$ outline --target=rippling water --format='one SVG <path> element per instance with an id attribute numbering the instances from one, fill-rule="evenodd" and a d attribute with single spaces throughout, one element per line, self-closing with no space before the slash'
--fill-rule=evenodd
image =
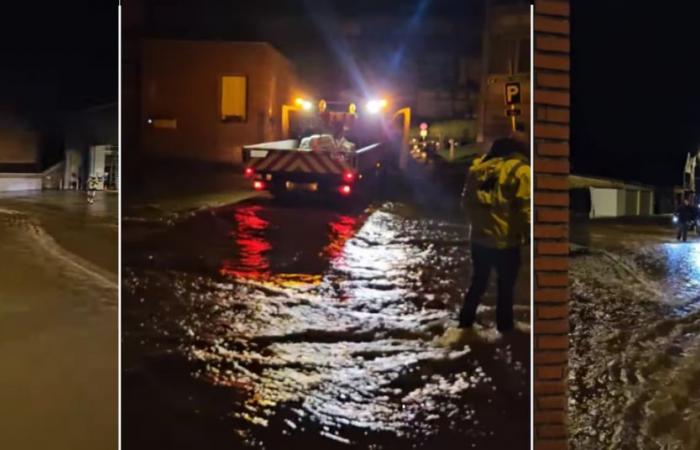
<path id="1" fill-rule="evenodd" d="M 0 372 L 0 448 L 23 449 L 49 448 L 56 449 L 115 449 L 117 444 L 116 427 L 117 413 L 116 346 L 117 338 L 116 313 L 117 293 L 116 284 L 99 269 L 63 249 L 48 235 L 36 219 L 19 211 L 0 208 L 0 313 L 0 358 L 3 362 Z"/>
<path id="2" fill-rule="evenodd" d="M 700 447 L 700 244 L 652 243 L 609 251 L 580 251 L 573 260 L 572 359 L 572 418 L 574 448 L 669 449 L 695 449 Z"/>
<path id="3" fill-rule="evenodd" d="M 487 306 L 479 311 L 487 327 L 467 336 L 453 327 L 469 268 L 464 226 L 459 220 L 427 215 L 404 205 L 390 204 L 354 214 L 319 211 L 295 211 L 250 204 L 211 215 L 206 213 L 148 239 L 148 244 L 131 244 L 129 267 L 125 275 L 125 444 L 140 448 L 162 444 L 182 448 L 205 440 L 218 449 L 242 444 L 246 448 L 276 449 L 288 444 L 316 448 L 529 448 L 529 336 L 521 332 L 505 338 L 493 330 L 493 311 Z M 516 313 L 522 323 L 529 322 L 529 308 L 519 305 Z M 179 243 L 203 229 L 211 231 L 196 242 Z"/>

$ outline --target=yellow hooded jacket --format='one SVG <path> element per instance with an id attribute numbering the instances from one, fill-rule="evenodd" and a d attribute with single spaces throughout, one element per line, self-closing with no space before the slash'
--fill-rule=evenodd
<path id="1" fill-rule="evenodd" d="M 471 242 L 494 248 L 503 249 L 520 246 L 529 235 L 530 221 L 530 186 L 531 174 L 529 165 L 525 156 L 519 153 L 515 153 L 504 156 L 486 159 L 486 156 L 476 159 L 469 170 L 462 195 L 468 221 L 471 227 Z"/>

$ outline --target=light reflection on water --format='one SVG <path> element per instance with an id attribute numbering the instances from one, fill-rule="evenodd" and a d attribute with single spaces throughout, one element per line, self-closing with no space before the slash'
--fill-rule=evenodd
<path id="1" fill-rule="evenodd" d="M 261 217 L 266 211 L 255 205 L 237 209 L 232 236 L 238 251 L 222 263 L 220 271 L 227 281 L 216 281 L 180 274 L 132 277 L 126 283 L 125 296 L 146 299 L 146 304 L 160 296 L 169 304 L 189 305 L 172 330 L 173 317 L 163 317 L 157 325 L 179 337 L 178 350 L 195 366 L 194 377 L 208 385 L 225 388 L 242 395 L 240 405 L 230 405 L 229 419 L 247 446 L 272 445 L 284 436 L 313 440 L 310 436 L 323 436 L 327 445 L 376 441 L 390 446 L 409 442 L 418 447 L 430 441 L 447 443 L 453 435 L 476 442 L 489 442 L 502 422 L 520 419 L 525 430 L 528 426 L 528 336 L 517 336 L 517 342 L 502 340 L 445 345 L 439 340 L 451 322 L 467 272 L 467 255 L 464 226 L 459 223 L 404 217 L 400 210 L 384 209 L 355 217 L 336 213 L 327 224 L 326 243 L 317 257 L 327 259 L 326 268 L 318 272 L 275 272 L 273 262 L 276 245 L 269 230 L 285 226 Z M 521 433 L 502 437 L 503 442 L 519 442 L 527 449 L 528 438 Z"/>
<path id="2" fill-rule="evenodd" d="M 572 443 L 578 448 L 593 448 L 602 444 L 607 448 L 635 449 L 680 448 L 700 448 L 700 359 L 700 242 L 673 243 L 666 232 L 657 234 L 632 236 L 632 242 L 622 245 L 609 235 L 600 241 L 606 250 L 580 254 L 572 260 L 572 321 L 571 386 Z"/>

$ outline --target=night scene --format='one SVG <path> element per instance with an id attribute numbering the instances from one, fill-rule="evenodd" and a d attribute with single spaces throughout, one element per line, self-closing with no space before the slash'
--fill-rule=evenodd
<path id="1" fill-rule="evenodd" d="M 687 4 L 673 9 L 654 3 L 604 2 L 572 2 L 571 81 L 572 116 L 570 197 L 571 219 L 571 338 L 569 378 L 570 443 L 572 448 L 661 449 L 700 449 L 700 229 L 698 225 L 700 158 L 700 92 L 697 88 L 696 11 Z"/>
<path id="2" fill-rule="evenodd" d="M 118 84 L 118 31 L 117 6 L 113 4 L 46 2 L 38 6 L 23 1 L 24 6 L 4 5 L 0 20 L 0 356 L 0 449 L 90 449 L 117 449 L 118 303 Z"/>
<path id="3" fill-rule="evenodd" d="M 309 1 L 131 1 L 123 6 L 122 89 L 123 208 L 122 237 L 122 444 L 127 449 L 400 449 L 530 449 L 530 129 L 531 17 L 529 1 Z"/>

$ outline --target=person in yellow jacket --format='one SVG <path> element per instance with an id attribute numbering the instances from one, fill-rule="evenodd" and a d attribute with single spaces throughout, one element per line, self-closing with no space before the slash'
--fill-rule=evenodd
<path id="1" fill-rule="evenodd" d="M 520 248 L 529 239 L 530 219 L 530 187 L 531 173 L 528 159 L 529 149 L 526 138 L 521 134 L 496 140 L 487 154 L 475 160 L 468 172 L 462 195 L 462 202 L 471 230 L 471 256 L 473 267 L 471 284 L 467 292 L 459 318 L 461 328 L 470 328 L 474 323 L 478 306 L 487 288 L 491 270 L 495 269 L 498 277 L 496 319 L 498 331 L 506 332 L 514 328 L 513 310 L 513 300 L 515 284 L 520 266 Z"/>

